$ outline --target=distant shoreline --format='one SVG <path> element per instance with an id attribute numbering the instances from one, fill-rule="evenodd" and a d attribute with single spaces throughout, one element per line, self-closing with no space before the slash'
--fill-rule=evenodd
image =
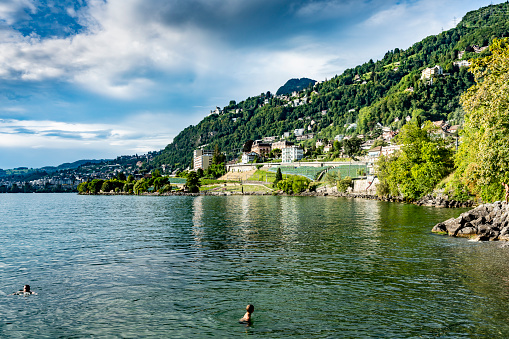
<path id="1" fill-rule="evenodd" d="M 137 196 L 221 196 L 289 196 L 312 197 L 323 197 L 327 196 L 332 197 L 339 197 L 357 199 L 365 199 L 383 201 L 387 202 L 406 203 L 422 206 L 444 208 L 467 208 L 472 207 L 475 205 L 473 201 L 460 202 L 458 201 L 441 198 L 426 196 L 417 201 L 411 202 L 399 197 L 380 197 L 371 194 L 349 193 L 306 192 L 298 194 L 289 194 L 282 192 L 212 192 L 204 191 L 206 192 L 193 193 L 183 192 L 151 193 L 143 193 Z M 77 193 L 80 195 L 101 195 L 105 196 L 122 195 L 133 195 L 135 194 L 123 193 L 106 193 L 102 192 L 97 194 Z"/>

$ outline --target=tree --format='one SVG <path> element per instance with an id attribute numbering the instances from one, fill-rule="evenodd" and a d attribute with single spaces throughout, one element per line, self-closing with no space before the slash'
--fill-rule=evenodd
<path id="1" fill-rule="evenodd" d="M 110 193 L 109 192 L 114 189 L 113 186 L 110 181 L 106 181 L 102 184 L 101 188 L 101 192 L 102 191 L 106 193 Z"/>
<path id="2" fill-rule="evenodd" d="M 189 188 L 190 192 L 195 193 L 199 192 L 200 181 L 195 171 L 190 171 L 187 176 L 186 185 Z"/>
<path id="3" fill-rule="evenodd" d="M 430 193 L 440 181 L 452 171 L 453 167 L 451 149 L 445 140 L 435 136 L 434 132 L 438 129 L 428 120 L 423 126 L 418 118 L 403 126 L 398 137 L 398 143 L 402 145 L 400 152 L 393 155 L 380 157 L 376 164 L 378 176 L 380 183 L 377 187 L 377 194 L 381 196 L 389 195 L 400 196 L 410 200 L 416 200 L 426 194 Z"/>
<path id="4" fill-rule="evenodd" d="M 125 181 L 126 180 L 126 176 L 124 172 L 119 172 L 117 175 L 117 179 L 121 181 Z"/>
<path id="5" fill-rule="evenodd" d="M 77 189 L 80 194 L 84 194 L 87 193 L 87 188 L 88 182 L 84 182 L 80 183 L 77 187 Z"/>
<path id="6" fill-rule="evenodd" d="M 226 160 L 226 158 L 224 154 L 220 152 L 218 144 L 217 146 L 216 144 L 212 160 L 212 164 L 218 165 L 221 164 L 225 165 L 224 164 Z"/>
<path id="7" fill-rule="evenodd" d="M 283 178 L 282 173 L 280 168 L 278 167 L 277 171 L 276 172 L 275 179 L 273 183 L 273 187 L 277 187 L 278 182 L 282 180 L 283 180 Z"/>
<path id="8" fill-rule="evenodd" d="M 360 153 L 362 149 L 361 147 L 362 143 L 361 139 L 356 137 L 352 137 L 352 138 L 344 140 L 343 145 L 345 153 L 346 154 L 350 157 L 353 158 Z"/>
<path id="9" fill-rule="evenodd" d="M 104 182 L 104 180 L 100 179 L 93 179 L 92 181 L 88 183 L 87 188 L 88 188 L 88 192 L 92 194 L 96 194 L 100 192 L 101 189 Z"/>
<path id="10" fill-rule="evenodd" d="M 474 75 L 476 84 L 467 90 L 461 97 L 461 102 L 466 113 L 464 127 L 456 161 L 459 176 L 464 184 L 474 193 L 479 196 L 486 202 L 502 199 L 503 195 L 503 190 L 501 182 L 509 182 L 509 119 L 509 88 L 507 84 L 509 80 L 509 38 L 495 39 L 490 47 L 491 55 L 473 60 L 470 69 Z"/>
<path id="11" fill-rule="evenodd" d="M 152 174 L 152 178 L 156 178 L 161 177 L 161 175 L 159 169 L 154 169 L 156 170 L 152 171 L 151 176 Z"/>
<path id="12" fill-rule="evenodd" d="M 250 152 L 251 150 L 252 145 L 254 141 L 252 140 L 248 140 L 244 143 L 242 151 L 246 153 L 246 152 Z"/>
<path id="13" fill-rule="evenodd" d="M 204 172 L 202 168 L 198 168 L 196 172 L 199 178 L 203 177 L 204 176 Z"/>

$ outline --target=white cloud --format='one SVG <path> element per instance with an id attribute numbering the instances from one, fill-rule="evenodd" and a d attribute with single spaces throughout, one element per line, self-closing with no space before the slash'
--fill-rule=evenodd
<path id="1" fill-rule="evenodd" d="M 115 124 L 107 124 L 73 123 L 45 120 L 32 120 L 0 119 L 0 149 L 4 148 L 41 149 L 94 149 L 99 154 L 126 154 L 143 153 L 165 147 L 179 131 L 177 127 L 182 125 L 183 121 L 198 120 L 196 116 L 187 116 L 164 113 L 151 113 L 146 112 L 130 116 Z"/>
<path id="2" fill-rule="evenodd" d="M 31 13 L 35 13 L 36 7 L 33 0 L 3 0 L 0 3 L 0 21 L 5 21 L 9 25 L 13 24 L 17 20 L 18 16 L 23 15 L 23 10 L 28 9 Z"/>

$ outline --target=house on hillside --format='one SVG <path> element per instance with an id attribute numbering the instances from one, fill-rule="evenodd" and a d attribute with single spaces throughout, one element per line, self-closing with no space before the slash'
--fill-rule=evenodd
<path id="1" fill-rule="evenodd" d="M 243 164 L 247 164 L 252 162 L 256 160 L 258 156 L 258 154 L 254 152 L 245 152 L 242 154 L 241 163 Z"/>
<path id="2" fill-rule="evenodd" d="M 251 151 L 263 156 L 268 154 L 271 150 L 271 144 L 262 142 L 261 140 L 255 140 L 251 147 Z"/>
<path id="3" fill-rule="evenodd" d="M 461 61 L 457 61 L 453 62 L 453 65 L 461 68 L 462 67 L 468 67 L 472 64 L 469 61 L 465 60 L 459 60 Z"/>
<path id="4" fill-rule="evenodd" d="M 421 74 L 421 80 L 428 80 L 437 75 L 442 75 L 443 73 L 443 69 L 440 65 L 436 65 L 433 67 L 424 69 Z"/>
<path id="5" fill-rule="evenodd" d="M 453 134 L 457 132 L 458 132 L 460 126 L 458 125 L 454 125 L 449 128 L 447 130 L 448 133 Z"/>
<path id="6" fill-rule="evenodd" d="M 297 137 L 302 136 L 304 132 L 304 129 L 295 129 L 294 131 L 294 135 Z"/>
<path id="7" fill-rule="evenodd" d="M 381 154 L 382 146 L 378 146 L 373 148 L 369 150 L 368 151 L 368 155 L 367 153 L 368 158 L 373 158 L 371 159 L 378 158 Z"/>
<path id="8" fill-rule="evenodd" d="M 294 145 L 294 143 L 286 140 L 282 140 L 277 142 L 272 143 L 271 148 L 274 149 L 278 149 L 282 150 L 282 149 L 290 147 Z"/>

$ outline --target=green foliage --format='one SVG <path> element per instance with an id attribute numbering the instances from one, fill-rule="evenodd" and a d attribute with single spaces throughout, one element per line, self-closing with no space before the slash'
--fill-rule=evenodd
<path id="1" fill-rule="evenodd" d="M 101 189 L 104 182 L 104 180 L 100 179 L 94 179 L 86 185 L 89 193 L 91 194 L 95 194 L 99 193 Z"/>
<path id="2" fill-rule="evenodd" d="M 343 179 L 339 179 L 337 182 L 337 188 L 338 192 L 342 192 L 342 193 L 346 192 L 348 188 L 353 186 L 353 179 L 347 176 Z"/>
<path id="3" fill-rule="evenodd" d="M 282 173 L 280 168 L 278 167 L 277 171 L 276 172 L 275 179 L 273 183 L 273 187 L 277 187 L 279 181 L 283 180 L 283 178 Z"/>
<path id="4" fill-rule="evenodd" d="M 377 187 L 377 194 L 380 196 L 392 195 L 393 196 L 402 196 L 407 199 L 412 200 L 416 200 L 426 194 L 430 193 L 439 182 L 452 171 L 453 167 L 451 150 L 448 146 L 444 139 L 434 137 L 433 132 L 437 129 L 431 123 L 427 122 L 421 127 L 420 119 L 417 119 L 407 124 L 401 130 L 398 141 L 402 144 L 401 152 L 387 157 L 384 156 L 380 157 L 376 164 L 380 183 Z"/>
<path id="5" fill-rule="evenodd" d="M 87 193 L 88 189 L 88 182 L 83 182 L 79 184 L 77 188 L 78 192 L 82 194 Z"/>
<path id="6" fill-rule="evenodd" d="M 190 171 L 187 176 L 186 186 L 187 186 L 190 192 L 195 193 L 199 192 L 199 187 L 201 184 L 196 172 L 192 171 Z"/>
<path id="7" fill-rule="evenodd" d="M 345 154 L 353 158 L 361 153 L 362 149 L 361 146 L 363 142 L 360 138 L 354 137 L 343 141 L 343 146 Z"/>
<path id="8" fill-rule="evenodd" d="M 219 163 L 221 164 L 213 164 L 208 167 L 204 172 L 204 174 L 206 177 L 210 177 L 217 178 L 225 174 L 226 173 L 226 169 L 224 163 Z"/>
<path id="9" fill-rule="evenodd" d="M 288 194 L 299 194 L 307 189 L 311 181 L 305 177 L 299 176 L 289 176 L 284 179 L 279 181 L 277 185 L 278 188 Z"/>
<path id="10" fill-rule="evenodd" d="M 475 77 L 477 83 L 462 95 L 461 101 L 466 112 L 464 128 L 461 137 L 461 142 L 456 160 L 458 171 L 463 183 L 474 193 L 479 196 L 486 202 L 490 202 L 501 199 L 505 196 L 501 182 L 509 182 L 509 86 L 509 39 L 494 40 L 490 48 L 492 55 L 472 61 L 471 70 Z"/>
<path id="11" fill-rule="evenodd" d="M 139 179 L 134 185 L 133 190 L 134 194 L 139 195 L 143 193 L 148 191 L 149 186 L 149 182 L 145 179 Z"/>

